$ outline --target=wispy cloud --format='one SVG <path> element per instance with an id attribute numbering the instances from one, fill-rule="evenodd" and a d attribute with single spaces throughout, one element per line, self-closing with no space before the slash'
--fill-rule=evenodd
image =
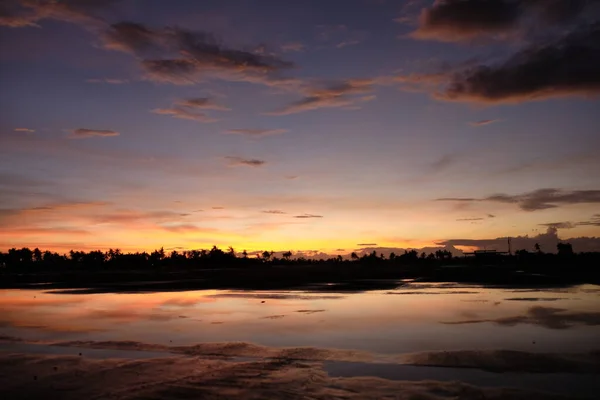
<path id="1" fill-rule="evenodd" d="M 0 17 L 0 26 L 6 26 L 14 28 L 32 27 L 31 26 L 39 27 L 38 22 L 47 19 L 51 19 L 80 24 L 84 26 L 100 26 L 104 23 L 102 16 L 113 4 L 118 2 L 118 0 L 107 0 L 103 1 L 93 0 L 88 0 L 84 1 L 78 0 L 45 1 L 31 0 L 10 0 L 3 2 Z"/>
<path id="2" fill-rule="evenodd" d="M 141 24 L 130 22 L 120 22 L 110 26 L 103 36 L 104 46 L 109 49 L 131 53 L 141 60 L 140 65 L 147 79 L 174 84 L 193 84 L 208 77 L 233 81 L 243 81 L 282 87 L 295 83 L 278 75 L 278 73 L 293 66 L 290 62 L 285 61 L 273 55 L 230 48 L 219 41 L 210 32 L 198 32 L 172 27 L 154 29 Z M 179 58 L 173 58 L 173 53 L 177 53 Z"/>
<path id="3" fill-rule="evenodd" d="M 303 219 L 318 218 L 323 218 L 323 216 L 321 215 L 307 214 L 303 214 L 301 215 L 297 215 L 293 217 L 296 218 Z"/>
<path id="4" fill-rule="evenodd" d="M 258 167 L 262 166 L 266 164 L 266 161 L 257 159 L 246 159 L 241 157 L 233 156 L 228 156 L 224 158 L 227 160 L 229 166 L 239 166 Z"/>
<path id="5" fill-rule="evenodd" d="M 14 130 L 15 132 L 19 132 L 32 133 L 36 131 L 34 129 L 24 128 L 15 128 Z"/>
<path id="6" fill-rule="evenodd" d="M 282 45 L 281 46 L 281 50 L 285 52 L 301 52 L 305 50 L 306 46 L 303 44 L 299 42 L 289 42 L 291 43 L 286 43 Z"/>
<path id="7" fill-rule="evenodd" d="M 373 91 L 374 85 L 384 82 L 383 80 L 371 79 L 351 79 L 326 87 L 317 87 L 306 89 L 306 96 L 300 100 L 287 106 L 275 111 L 264 113 L 267 115 L 285 115 L 326 108 L 353 108 L 357 107 L 362 103 L 373 100 L 376 96 L 366 95 Z"/>
<path id="8" fill-rule="evenodd" d="M 91 83 L 103 83 L 116 85 L 125 84 L 129 83 L 129 80 L 124 79 L 108 78 L 93 78 L 91 79 L 87 79 L 86 82 Z"/>
<path id="9" fill-rule="evenodd" d="M 261 212 L 267 214 L 287 214 L 286 212 L 279 210 L 265 210 Z"/>
<path id="10" fill-rule="evenodd" d="M 121 133 L 111 130 L 102 130 L 94 129 L 80 128 L 72 131 L 68 138 L 77 139 L 95 137 L 108 137 L 119 136 Z"/>
<path id="11" fill-rule="evenodd" d="M 191 120 L 204 123 L 210 123 L 219 121 L 206 113 L 198 111 L 196 110 L 230 111 L 230 109 L 215 102 L 208 98 L 194 98 L 190 99 L 178 100 L 175 105 L 169 108 L 156 109 L 152 110 L 153 113 L 163 115 L 169 115 L 175 118 Z"/>
<path id="12" fill-rule="evenodd" d="M 459 219 L 456 219 L 456 221 L 481 221 L 485 219 L 483 218 L 463 218 Z"/>
<path id="13" fill-rule="evenodd" d="M 492 124 L 501 121 L 497 119 L 486 119 L 484 120 L 483 120 L 471 122 L 468 124 L 475 127 L 478 127 Z"/>
<path id="14" fill-rule="evenodd" d="M 361 41 L 357 40 L 351 40 L 349 41 L 343 41 L 337 44 L 336 47 L 337 48 L 343 48 L 345 47 L 357 45 L 361 43 Z"/>
<path id="15" fill-rule="evenodd" d="M 261 137 L 282 134 L 290 131 L 286 129 L 231 129 L 224 132 L 226 134 L 242 135 L 252 137 Z"/>
<path id="16" fill-rule="evenodd" d="M 581 204 L 591 204 L 600 203 L 600 190 L 582 190 L 568 191 L 559 189 L 550 188 L 546 189 L 540 189 L 526 193 L 517 195 L 497 194 L 481 198 L 440 198 L 436 201 L 467 202 L 497 202 L 502 203 L 515 204 L 524 211 L 537 211 L 566 205 Z"/>

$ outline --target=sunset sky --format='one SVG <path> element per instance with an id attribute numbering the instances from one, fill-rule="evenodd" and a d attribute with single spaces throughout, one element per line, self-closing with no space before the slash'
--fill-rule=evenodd
<path id="1" fill-rule="evenodd" d="M 363 248 L 417 248 L 444 245 L 483 247 L 486 239 L 557 234 L 562 238 L 579 238 L 580 250 L 600 250 L 600 207 L 600 0 L 456 0 L 436 1 L 349 0 L 343 1 L 219 0 L 62 0 L 1 0 L 0 11 L 0 250 L 25 246 L 56 250 L 120 248 L 124 250 L 183 249 L 232 246 L 237 250 L 286 250 L 343 254 Z"/>

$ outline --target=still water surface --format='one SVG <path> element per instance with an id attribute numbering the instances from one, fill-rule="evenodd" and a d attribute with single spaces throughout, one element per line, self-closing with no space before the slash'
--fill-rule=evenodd
<path id="1" fill-rule="evenodd" d="M 387 354 L 440 350 L 518 350 L 530 352 L 585 352 L 600 348 L 600 286 L 586 285 L 567 288 L 490 288 L 452 284 L 406 283 L 396 289 L 358 293 L 344 293 L 296 291 L 286 292 L 248 292 L 212 290 L 181 292 L 104 294 L 64 294 L 39 290 L 0 290 L 0 335 L 18 337 L 27 340 L 58 341 L 85 340 L 103 341 L 107 340 L 132 341 L 171 345 L 188 345 L 204 342 L 244 341 L 269 346 L 297 347 L 302 346 L 363 350 Z"/>

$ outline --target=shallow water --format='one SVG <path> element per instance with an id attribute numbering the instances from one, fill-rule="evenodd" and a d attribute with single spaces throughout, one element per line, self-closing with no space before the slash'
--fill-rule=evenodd
<path id="1" fill-rule="evenodd" d="M 475 285 L 406 283 L 394 290 L 348 293 L 296 291 L 282 292 L 244 292 L 216 290 L 181 292 L 114 294 L 63 294 L 34 290 L 0 290 L 0 335 L 19 337 L 28 340 L 56 341 L 75 340 L 124 340 L 171 345 L 188 345 L 203 342 L 243 341 L 269 346 L 337 348 L 363 350 L 382 354 L 432 351 L 504 349 L 532 352 L 585 352 L 600 348 L 600 286 L 585 285 L 567 288 L 488 288 Z"/>

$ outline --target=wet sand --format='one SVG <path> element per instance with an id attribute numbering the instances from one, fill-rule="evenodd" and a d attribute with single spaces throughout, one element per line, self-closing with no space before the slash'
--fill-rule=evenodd
<path id="1" fill-rule="evenodd" d="M 270 360 L 235 362 L 197 357 L 177 357 L 141 360 L 117 359 L 98 360 L 77 356 L 62 356 L 0 353 L 0 392 L 5 399 L 196 399 L 416 399 L 521 399 L 525 400 L 577 398 L 532 391 L 497 387 L 491 388 L 478 387 L 459 382 L 423 381 L 399 381 L 370 377 L 339 378 L 329 376 L 317 362 L 282 360 Z"/>
<path id="2" fill-rule="evenodd" d="M 0 349 L 0 394 L 7 399 L 79 399 L 83 398 L 144 399 L 196 398 L 215 399 L 233 398 L 340 399 L 456 399 L 529 399 L 594 398 L 600 389 L 597 379 L 600 369 L 600 356 L 598 352 L 579 354 L 547 354 L 510 351 L 475 351 L 431 352 L 391 355 L 333 349 L 305 348 L 276 348 L 241 342 L 225 343 L 201 343 L 190 346 L 169 346 L 127 341 L 96 342 L 92 341 L 60 342 L 31 342 L 16 338 L 3 337 Z"/>

